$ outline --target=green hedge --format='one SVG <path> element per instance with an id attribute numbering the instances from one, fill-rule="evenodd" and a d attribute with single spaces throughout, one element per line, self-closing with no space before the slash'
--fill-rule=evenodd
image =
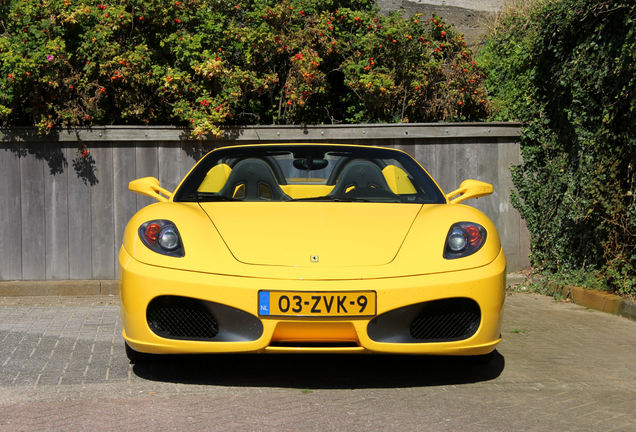
<path id="1" fill-rule="evenodd" d="M 488 117 L 488 107 L 481 73 L 461 36 L 438 18 L 381 16 L 371 0 L 272 1 L 174 0 L 93 1 L 89 0 L 0 0 L 0 126 L 38 126 L 42 132 L 64 126 L 88 126 L 98 124 L 172 124 L 190 126 L 195 138 L 221 134 L 223 126 L 238 124 L 305 124 L 375 122 L 414 122 L 448 120 L 476 120 Z"/>
<path id="2" fill-rule="evenodd" d="M 636 209 L 634 205 L 634 187 L 636 111 L 636 37 L 634 29 L 636 3 L 626 0 L 554 0 L 537 2 L 527 12 L 508 14 L 488 39 L 480 55 L 480 64 L 490 71 L 487 84 L 493 102 L 494 118 L 500 120 L 518 119 L 525 122 L 521 143 L 523 163 L 512 171 L 517 191 L 513 196 L 513 203 L 526 221 L 531 235 L 532 262 L 535 266 L 563 275 L 606 285 L 620 293 L 636 296 Z"/>

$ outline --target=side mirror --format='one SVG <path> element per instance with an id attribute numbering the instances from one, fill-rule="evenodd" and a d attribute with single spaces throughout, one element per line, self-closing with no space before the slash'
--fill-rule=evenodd
<path id="1" fill-rule="evenodd" d="M 169 201 L 167 200 L 173 196 L 171 192 L 161 187 L 158 179 L 154 177 L 145 177 L 130 181 L 128 187 L 130 191 L 151 197 L 160 202 Z"/>
<path id="2" fill-rule="evenodd" d="M 493 187 L 491 184 L 476 180 L 469 179 L 462 182 L 459 188 L 447 194 L 446 197 L 450 202 L 452 204 L 457 204 L 469 199 L 490 195 L 493 191 Z"/>

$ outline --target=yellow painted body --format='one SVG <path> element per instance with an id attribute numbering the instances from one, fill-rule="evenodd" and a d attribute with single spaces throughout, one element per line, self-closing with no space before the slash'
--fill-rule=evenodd
<path id="1" fill-rule="evenodd" d="M 504 301 L 505 259 L 495 227 L 487 217 L 473 207 L 455 204 L 351 203 L 317 202 L 175 202 L 171 199 L 145 207 L 133 216 L 125 231 L 120 255 L 123 336 L 128 344 L 137 351 L 151 353 L 286 352 L 367 352 L 466 355 L 486 354 L 492 351 L 500 339 L 500 321 Z M 259 290 L 335 292 L 376 291 L 378 315 L 405 306 L 433 300 L 460 297 L 474 299 L 481 309 L 481 325 L 473 336 L 460 341 L 415 343 L 391 343 L 374 341 L 367 335 L 367 326 L 372 317 L 338 318 L 259 317 L 263 327 L 262 337 L 250 342 L 220 342 L 165 339 L 152 332 L 146 322 L 146 307 L 153 298 L 164 295 L 184 296 L 223 304 L 258 317 L 258 294 Z M 154 219 L 169 219 L 178 227 L 185 250 L 185 257 L 174 257 L 155 253 L 141 242 L 138 233 L 139 225 Z M 442 255 L 445 239 L 451 225 L 460 221 L 477 222 L 487 230 L 487 240 L 481 249 L 471 256 L 447 261 Z M 408 178 L 391 169 L 389 186 L 396 192 L 410 193 Z M 285 192 L 297 196 L 325 193 L 316 189 L 323 185 L 291 185 Z M 302 343 L 349 342 L 347 347 L 314 347 Z M 273 342 L 300 342 L 299 346 L 272 346 Z M 208 187 L 219 188 L 211 180 Z"/>
<path id="2" fill-rule="evenodd" d="M 481 267 L 493 261 L 502 249 L 495 227 L 486 216 L 472 207 L 446 204 L 434 205 L 381 203 L 259 202 L 176 203 L 153 203 L 133 216 L 124 233 L 123 248 L 138 261 L 155 266 L 207 273 L 259 278 L 290 279 L 362 279 L 407 276 L 449 272 Z M 452 222 L 469 220 L 479 223 L 488 230 L 488 241 L 476 254 L 457 260 L 445 260 L 442 255 L 445 238 Z M 137 228 L 143 223 L 153 219 L 168 219 L 178 224 L 185 248 L 185 257 L 179 258 L 158 254 L 147 248 L 139 239 Z M 310 262 L 311 255 L 319 255 L 319 262 Z"/>
<path id="3" fill-rule="evenodd" d="M 489 266 L 470 270 L 409 277 L 321 281 L 317 280 L 279 279 L 227 276 L 154 267 L 136 261 L 122 248 L 119 259 L 123 268 L 121 289 L 123 333 L 125 339 L 135 350 L 154 353 L 192 353 L 280 351 L 313 352 L 333 351 L 344 352 L 375 351 L 389 353 L 476 355 L 491 352 L 500 339 L 500 320 L 504 299 L 504 282 L 505 260 L 501 252 Z M 264 330 L 260 339 L 250 342 L 208 342 L 173 340 L 159 337 L 150 330 L 146 322 L 145 308 L 151 299 L 160 295 L 179 295 L 217 302 L 257 315 L 257 291 L 268 290 L 327 291 L 376 290 L 378 314 L 406 305 L 443 298 L 468 297 L 477 301 L 482 311 L 482 324 L 474 336 L 463 341 L 432 343 L 380 343 L 369 339 L 366 330 L 370 318 L 354 319 L 262 318 Z M 348 341 L 356 342 L 359 346 L 343 348 L 285 347 L 271 347 L 271 341 L 318 341 L 325 342 Z"/>

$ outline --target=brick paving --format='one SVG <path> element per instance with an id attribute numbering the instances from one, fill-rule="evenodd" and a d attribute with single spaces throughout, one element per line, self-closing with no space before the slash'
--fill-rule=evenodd
<path id="1" fill-rule="evenodd" d="M 163 430 L 274 431 L 347 431 L 370 430 L 397 431 L 433 430 L 452 431 L 636 431 L 636 322 L 540 296 L 517 294 L 507 298 L 503 330 L 505 336 L 491 365 L 484 366 L 457 359 L 404 356 L 327 356 L 239 355 L 170 357 L 144 367 L 127 364 L 120 332 L 119 310 L 116 297 L 0 297 L 0 431 Z"/>

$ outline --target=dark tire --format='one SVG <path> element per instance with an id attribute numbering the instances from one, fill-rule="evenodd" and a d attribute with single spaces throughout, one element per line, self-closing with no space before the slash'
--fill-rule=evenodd
<path id="1" fill-rule="evenodd" d="M 146 363 L 152 360 L 153 356 L 150 354 L 139 352 L 133 349 L 125 342 L 125 348 L 126 354 L 131 364 L 139 364 Z"/>

